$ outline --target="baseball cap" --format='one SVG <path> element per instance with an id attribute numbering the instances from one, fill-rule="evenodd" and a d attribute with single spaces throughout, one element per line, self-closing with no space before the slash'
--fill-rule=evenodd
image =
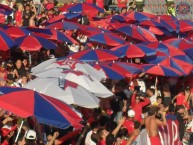
<path id="1" fill-rule="evenodd" d="M 25 137 L 27 139 L 32 140 L 36 139 L 36 132 L 33 130 L 28 130 L 27 132 L 26 130 Z"/>
<path id="2" fill-rule="evenodd" d="M 16 126 L 4 125 L 1 129 L 1 134 L 3 137 L 7 136 L 10 132 L 16 129 Z"/>
<path id="3" fill-rule="evenodd" d="M 127 113 L 129 117 L 134 117 L 135 115 L 135 111 L 133 110 L 129 110 Z"/>

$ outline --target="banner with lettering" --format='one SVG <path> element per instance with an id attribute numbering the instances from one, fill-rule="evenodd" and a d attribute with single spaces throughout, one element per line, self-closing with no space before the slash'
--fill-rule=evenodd
<path id="1" fill-rule="evenodd" d="M 182 145 L 180 141 L 179 136 L 178 123 L 177 119 L 175 115 L 174 115 L 171 114 L 166 116 L 167 122 L 167 126 L 165 126 L 159 127 L 159 134 L 162 145 Z M 137 138 L 132 144 L 133 145 L 151 145 L 151 143 L 150 143 L 148 135 L 145 129 L 143 130 L 142 130 Z"/>

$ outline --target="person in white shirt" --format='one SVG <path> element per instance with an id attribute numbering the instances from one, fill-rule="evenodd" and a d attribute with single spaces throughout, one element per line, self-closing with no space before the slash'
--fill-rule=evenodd
<path id="1" fill-rule="evenodd" d="M 91 130 L 87 133 L 85 140 L 85 145 L 95 145 L 97 144 L 93 141 L 92 141 L 91 137 L 93 133 L 97 133 L 98 127 L 98 123 L 99 122 L 95 121 L 93 122 L 92 122 L 90 126 Z"/>

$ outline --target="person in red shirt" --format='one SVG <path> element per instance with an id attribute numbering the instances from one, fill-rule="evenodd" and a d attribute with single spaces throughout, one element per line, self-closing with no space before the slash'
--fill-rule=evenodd
<path id="1" fill-rule="evenodd" d="M 123 128 L 127 128 L 128 134 L 131 135 L 133 133 L 134 129 L 134 118 L 135 114 L 134 110 L 130 110 L 126 113 L 128 114 L 128 118 L 125 120 L 123 124 Z"/>
<path id="2" fill-rule="evenodd" d="M 23 5 L 22 4 L 18 4 L 18 10 L 16 11 L 15 16 L 16 26 L 21 27 L 23 22 L 23 18 L 22 20 L 23 14 Z"/>
<path id="3" fill-rule="evenodd" d="M 104 9 L 104 0 L 96 0 L 96 5 L 101 8 Z"/>
<path id="4" fill-rule="evenodd" d="M 122 8 L 126 8 L 127 0 L 117 0 L 117 6 L 119 10 L 119 12 L 121 12 Z"/>
<path id="5" fill-rule="evenodd" d="M 142 121 L 141 115 L 142 113 L 142 108 L 148 105 L 149 103 L 150 105 L 150 100 L 147 98 L 145 98 L 145 93 L 141 92 L 139 92 L 136 96 L 136 91 L 135 91 L 132 96 L 131 105 L 131 109 L 133 109 L 136 114 L 135 113 L 134 120 L 140 122 Z"/>
<path id="6" fill-rule="evenodd" d="M 183 105 L 188 111 L 190 109 L 189 102 L 191 95 L 190 87 L 186 87 L 184 91 L 185 92 L 181 92 L 172 99 L 172 102 L 173 104 L 175 99 L 176 101 L 176 105 L 178 106 L 179 105 Z"/>

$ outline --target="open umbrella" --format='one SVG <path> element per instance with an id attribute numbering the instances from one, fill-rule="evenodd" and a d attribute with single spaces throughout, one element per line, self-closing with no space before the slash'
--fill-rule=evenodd
<path id="1" fill-rule="evenodd" d="M 21 27 L 17 27 L 13 26 L 15 27 L 11 27 L 7 29 L 6 30 L 6 31 L 11 37 L 16 38 L 25 36 L 29 34 L 30 32 L 31 31 L 24 29 L 26 28 Z"/>
<path id="2" fill-rule="evenodd" d="M 0 48 L 1 51 L 6 51 L 10 49 L 10 48 L 14 48 L 12 47 L 16 45 L 14 41 L 4 30 L 0 29 L 0 45 L 1 43 Z"/>
<path id="3" fill-rule="evenodd" d="M 95 108 L 99 107 L 99 99 L 91 93 L 77 84 L 73 82 L 67 80 L 55 78 L 38 78 L 31 81 L 24 86 L 24 88 L 33 89 L 31 90 L 35 89 L 37 91 L 50 96 L 57 99 L 62 101 L 68 104 L 72 104 L 83 107 L 88 108 Z"/>
<path id="4" fill-rule="evenodd" d="M 38 74 L 36 73 L 42 72 L 48 69 L 58 68 L 67 69 L 71 69 L 77 71 L 75 70 L 83 72 L 85 72 L 83 73 L 88 74 L 92 77 L 93 77 L 98 80 L 101 81 L 104 76 L 100 73 L 98 72 L 92 67 L 88 64 L 84 62 L 77 60 L 62 58 L 58 59 L 51 59 L 43 62 L 36 66 L 31 69 L 33 70 L 31 70 L 33 74 Z"/>
<path id="5" fill-rule="evenodd" d="M 69 6 L 60 7 L 59 10 L 61 11 L 74 12 L 78 13 L 83 12 L 88 14 L 89 13 L 98 13 L 100 10 L 100 12 L 104 12 L 104 10 L 94 4 L 88 3 L 74 3 L 76 4 L 67 5 Z"/>
<path id="6" fill-rule="evenodd" d="M 69 58 L 85 61 L 89 62 L 90 61 L 100 61 L 113 60 L 117 60 L 119 58 L 120 54 L 118 53 L 116 53 L 110 50 L 107 50 L 103 49 L 105 50 L 96 49 L 92 50 L 94 49 L 89 49 L 85 50 L 78 52 L 72 54 L 67 57 Z"/>
<path id="7" fill-rule="evenodd" d="M 19 48 L 23 49 L 21 50 L 30 51 L 38 51 L 42 48 L 49 49 L 55 49 L 58 47 L 55 44 L 48 40 L 42 37 L 36 36 L 29 35 L 21 37 L 20 37 L 16 39 L 15 40 L 15 41 Z"/>
<path id="8" fill-rule="evenodd" d="M 10 15 L 14 10 L 10 7 L 6 5 L 0 4 L 0 13 L 6 15 Z"/>
<path id="9" fill-rule="evenodd" d="M 193 26 L 193 23 L 189 20 L 176 20 L 170 21 L 164 20 L 160 20 L 160 23 L 165 26 L 165 28 L 169 30 L 170 32 L 174 32 L 178 33 L 180 32 L 184 33 L 182 32 L 188 32 L 186 31 L 192 30 Z"/>
<path id="10" fill-rule="evenodd" d="M 120 80 L 125 78 L 125 75 L 120 72 L 120 71 L 113 68 L 107 65 L 99 64 L 97 63 L 94 63 L 90 65 L 93 66 L 96 70 L 101 71 L 105 74 L 106 78 L 109 78 L 115 80 Z"/>
<path id="11" fill-rule="evenodd" d="M 193 58 L 193 42 L 189 41 L 188 39 L 180 38 L 176 38 L 172 39 L 166 40 L 164 42 L 176 47 L 181 50 L 185 52 L 186 54 L 187 55 L 192 58 Z"/>
<path id="12" fill-rule="evenodd" d="M 153 14 L 141 12 L 130 12 L 132 13 L 128 13 L 124 16 L 127 18 L 133 21 L 138 21 L 138 22 L 146 20 L 151 20 L 149 19 L 157 18 L 157 16 Z"/>
<path id="13" fill-rule="evenodd" d="M 112 48 L 111 50 L 117 53 L 123 54 L 121 55 L 123 56 L 127 56 L 129 58 L 134 58 L 138 57 L 151 56 L 156 55 L 156 51 L 144 45 L 138 44 L 127 44 L 125 45 L 124 45 Z"/>
<path id="14" fill-rule="evenodd" d="M 63 22 L 56 22 L 51 24 L 46 27 L 49 28 L 58 29 L 69 30 L 74 30 L 80 28 L 80 25 L 77 23 L 65 21 L 61 21 Z"/>
<path id="15" fill-rule="evenodd" d="M 83 74 L 85 73 L 78 71 L 68 70 L 62 71 L 64 70 L 57 68 L 59 69 L 49 69 L 44 71 L 40 73 L 37 73 L 36 76 L 41 78 L 52 77 L 64 79 L 68 80 L 72 82 L 76 83 L 84 88 L 90 92 L 94 93 L 97 96 L 105 98 L 108 97 L 112 96 L 112 94 L 105 86 L 95 79 L 90 77 L 89 75 Z"/>
<path id="16" fill-rule="evenodd" d="M 180 76 L 182 75 L 181 72 L 180 72 L 175 69 L 168 66 L 163 65 L 159 64 L 146 64 L 142 65 L 142 67 L 145 73 L 156 75 L 165 76 Z"/>
<path id="17" fill-rule="evenodd" d="M 141 66 L 140 66 L 136 64 L 125 62 L 109 62 L 108 64 L 108 62 L 105 64 L 116 70 L 119 70 L 119 72 L 122 72 L 120 73 L 127 77 L 130 76 L 136 75 L 142 72 L 142 70 Z"/>
<path id="18" fill-rule="evenodd" d="M 77 122 L 81 121 L 81 119 L 67 104 L 63 103 L 60 101 L 55 99 L 39 93 L 32 90 L 24 89 L 26 88 L 5 87 L 0 87 L 0 93 L 1 91 L 0 100 L 0 107 L 6 110 L 11 112 L 20 117 L 26 118 L 31 116 L 35 116 L 37 120 L 41 123 L 64 129 L 69 127 L 70 126 L 80 127 L 81 125 Z"/>
<path id="19" fill-rule="evenodd" d="M 100 32 L 97 32 L 97 31 L 92 35 L 88 36 L 89 41 L 96 42 L 102 44 L 108 45 L 111 46 L 116 46 L 124 44 L 125 42 L 121 37 L 114 33 L 104 31 Z"/>
<path id="20" fill-rule="evenodd" d="M 145 44 L 150 47 L 155 48 L 156 52 L 157 52 L 157 56 L 155 56 L 147 58 L 146 59 L 148 62 L 156 64 L 161 63 L 165 65 L 169 66 L 178 70 L 185 74 L 189 74 L 192 70 L 193 67 L 192 66 L 193 63 L 191 59 L 186 55 L 185 54 L 182 50 L 178 49 L 175 47 L 171 45 L 164 43 L 148 43 L 150 44 Z"/>
<path id="21" fill-rule="evenodd" d="M 125 34 L 125 35 L 135 39 L 138 40 L 145 42 L 149 41 L 150 42 L 156 42 L 158 41 L 155 35 L 151 32 L 139 26 L 127 24 L 116 23 L 115 25 L 114 23 L 115 27 L 114 29 L 117 31 L 123 33 L 121 34 Z"/>
<path id="22" fill-rule="evenodd" d="M 51 40 L 56 40 L 60 42 L 64 42 L 68 44 L 78 44 L 78 42 L 71 37 L 62 32 L 59 31 L 55 29 L 51 29 L 52 35 L 51 34 L 50 38 L 47 38 Z"/>

